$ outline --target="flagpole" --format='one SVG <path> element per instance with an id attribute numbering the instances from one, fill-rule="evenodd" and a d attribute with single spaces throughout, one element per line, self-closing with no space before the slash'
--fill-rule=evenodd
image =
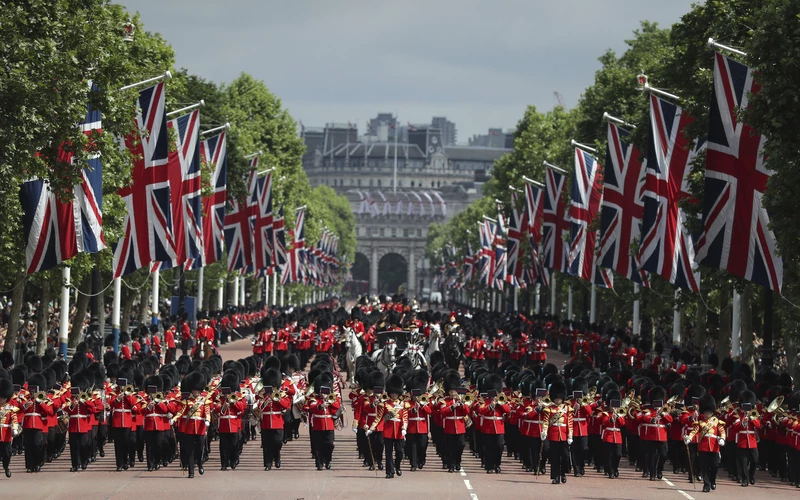
<path id="1" fill-rule="evenodd" d="M 280 292 L 280 306 L 283 307 L 284 307 L 284 287 L 281 283 Z"/>
<path id="2" fill-rule="evenodd" d="M 114 280 L 113 303 L 111 320 L 112 324 L 112 331 L 114 339 L 114 353 L 118 352 L 119 346 L 120 322 L 121 287 L 121 277 L 116 277 Z"/>
<path id="3" fill-rule="evenodd" d="M 119 90 L 122 91 L 131 89 L 136 87 L 145 85 L 151 83 L 157 82 L 163 80 L 168 80 L 172 78 L 171 71 L 164 71 L 166 72 L 158 76 L 135 83 L 121 87 Z"/>
<path id="4" fill-rule="evenodd" d="M 594 324 L 596 321 L 596 291 L 597 287 L 592 283 L 591 289 L 590 312 L 590 324 Z"/>
<path id="5" fill-rule="evenodd" d="M 70 308 L 69 304 L 70 292 L 71 267 L 65 265 L 62 270 L 62 278 L 63 284 L 61 296 L 61 306 L 59 332 L 59 351 L 66 360 L 67 353 L 69 329 L 69 320 Z"/>
<path id="6" fill-rule="evenodd" d="M 195 307 L 196 318 L 199 311 L 203 310 L 204 286 L 204 267 L 200 267 L 198 273 L 198 279 L 197 296 L 195 302 L 196 306 Z"/>
<path id="7" fill-rule="evenodd" d="M 675 304 L 674 302 L 673 321 L 673 333 L 672 337 L 673 345 L 679 346 L 680 344 L 681 315 L 680 310 L 678 306 L 679 291 L 680 290 L 676 289 L 674 294 Z"/>
<path id="8" fill-rule="evenodd" d="M 227 121 L 224 125 L 200 132 L 201 137 L 202 136 L 206 135 L 222 130 L 226 130 L 230 128 L 230 123 L 228 122 Z"/>
<path id="9" fill-rule="evenodd" d="M 535 287 L 535 314 L 540 314 L 540 305 L 541 295 L 540 284 L 536 282 Z"/>
<path id="10" fill-rule="evenodd" d="M 634 282 L 634 291 L 635 299 L 633 305 L 633 321 L 632 332 L 634 336 L 640 335 L 640 305 L 639 294 L 640 288 L 638 284 Z"/>
<path id="11" fill-rule="evenodd" d="M 557 272 L 552 272 L 550 282 L 551 295 L 550 314 L 552 315 L 556 315 L 556 309 L 557 283 L 556 278 Z"/>
<path id="12" fill-rule="evenodd" d="M 239 303 L 239 277 L 238 275 L 234 277 L 233 287 L 233 291 L 231 305 L 235 307 L 238 307 Z"/>
<path id="13" fill-rule="evenodd" d="M 240 283 L 240 290 L 239 305 L 241 306 L 245 306 L 246 304 L 246 296 L 245 292 L 246 288 L 246 278 L 245 276 L 241 276 Z"/>
<path id="14" fill-rule="evenodd" d="M 399 132 L 397 124 L 397 117 L 395 117 L 395 131 L 394 152 L 394 156 L 393 179 L 393 194 L 396 194 L 397 188 L 397 160 L 398 162 L 397 156 L 398 138 Z"/>
<path id="15" fill-rule="evenodd" d="M 740 348 L 741 314 L 742 314 L 741 299 L 739 292 L 734 289 L 733 294 L 733 314 L 732 321 L 731 344 L 732 359 L 738 362 L 741 353 Z"/>
<path id="16" fill-rule="evenodd" d="M 192 110 L 201 107 L 202 107 L 206 104 L 202 98 L 200 101 L 196 103 L 165 114 L 169 117 L 180 114 L 180 113 Z"/>
<path id="17" fill-rule="evenodd" d="M 568 304 L 567 319 L 571 322 L 573 318 L 573 291 L 571 285 L 570 285 L 568 289 Z"/>
<path id="18" fill-rule="evenodd" d="M 264 302 L 265 306 L 269 306 L 270 292 L 270 276 L 266 274 L 265 274 L 264 278 L 265 290 Z"/>
<path id="19" fill-rule="evenodd" d="M 277 304 L 278 277 L 279 272 L 280 268 L 276 264 L 274 273 L 273 274 L 272 300 L 272 306 L 276 306 Z"/>
<path id="20" fill-rule="evenodd" d="M 158 322 L 159 300 L 160 270 L 156 269 L 156 270 L 152 272 L 152 302 L 151 306 L 152 324 L 157 326 Z"/>
<path id="21" fill-rule="evenodd" d="M 219 281 L 219 285 L 217 297 L 217 310 L 222 311 L 224 307 L 224 279 L 220 277 Z"/>

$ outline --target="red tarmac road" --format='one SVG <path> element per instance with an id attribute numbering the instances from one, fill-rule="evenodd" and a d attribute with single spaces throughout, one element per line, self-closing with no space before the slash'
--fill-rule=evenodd
<path id="1" fill-rule="evenodd" d="M 744 489 L 727 479 L 727 472 L 720 471 L 717 490 L 708 494 L 694 489 L 684 478 L 667 473 L 664 480 L 655 482 L 643 479 L 622 459 L 620 479 L 611 480 L 587 467 L 586 477 L 578 478 L 569 476 L 566 484 L 557 486 L 551 484 L 548 476 L 538 478 L 521 470 L 517 463 L 504 457 L 502 475 L 488 475 L 479 468 L 479 462 L 465 450 L 464 467 L 460 474 L 439 470 L 432 443 L 429 448 L 428 463 L 424 470 L 411 473 L 405 464 L 403 477 L 386 480 L 383 472 L 368 472 L 357 458 L 355 436 L 350 429 L 352 414 L 348 414 L 345 429 L 338 432 L 331 470 L 317 471 L 311 458 L 307 428 L 301 427 L 301 440 L 288 442 L 283 448 L 281 470 L 263 471 L 259 440 L 245 445 L 240 466 L 234 471 L 219 471 L 218 442 L 213 443 L 211 457 L 205 468 L 205 475 L 189 480 L 182 474 L 177 463 L 155 472 L 147 472 L 141 463 L 126 472 L 114 472 L 113 445 L 106 446 L 106 456 L 82 472 L 70 473 L 68 448 L 61 457 L 36 474 L 25 474 L 23 457 L 12 457 L 12 479 L 0 475 L 0 500 L 19 499 L 114 499 L 153 500 L 158 499 L 257 498 L 286 500 L 337 499 L 419 499 L 510 500 L 551 495 L 574 500 L 583 499 L 678 500 L 710 498 L 777 498 L 800 495 L 800 491 L 759 472 L 756 485 Z M 249 340 L 242 340 L 220 348 L 221 354 L 227 359 L 236 359 L 250 354 Z M 550 350 L 550 360 L 560 365 L 566 358 Z"/>

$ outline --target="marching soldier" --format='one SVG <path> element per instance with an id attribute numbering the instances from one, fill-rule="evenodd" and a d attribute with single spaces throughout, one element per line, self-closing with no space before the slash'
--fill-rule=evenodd
<path id="1" fill-rule="evenodd" d="M 398 375 L 392 375 L 386 379 L 386 399 L 381 401 L 376 410 L 376 419 L 367 432 L 368 436 L 377 430 L 378 422 L 383 422 L 383 438 L 385 450 L 386 472 L 387 479 L 402 475 L 400 467 L 403 457 L 403 443 L 407 434 L 408 420 L 407 407 L 406 403 L 401 397 L 403 393 L 403 379 Z"/>
<path id="2" fill-rule="evenodd" d="M 314 393 L 307 402 L 304 408 L 308 415 L 314 456 L 317 470 L 330 469 L 334 444 L 334 420 L 341 406 L 341 401 L 333 391 L 333 378 L 327 373 L 318 375 L 314 381 Z"/>
<path id="3" fill-rule="evenodd" d="M 666 392 L 662 387 L 654 387 L 649 392 L 648 396 L 651 408 L 644 408 L 637 418 L 640 428 L 641 439 L 645 442 L 646 464 L 646 470 L 651 481 L 663 479 L 663 467 L 667 458 L 667 426 L 672 423 L 673 417 L 664 407 Z"/>
<path id="4" fill-rule="evenodd" d="M 736 460 L 741 486 L 746 487 L 755 483 L 755 470 L 759 460 L 758 450 L 757 433 L 761 426 L 761 420 L 756 405 L 756 395 L 748 389 L 739 393 L 739 409 L 736 413 L 729 433 L 733 438 L 737 447 L 736 454 Z"/>
<path id="5" fill-rule="evenodd" d="M 220 385 L 221 389 L 220 396 L 215 405 L 215 414 L 217 415 L 221 466 L 221 471 L 226 471 L 230 467 L 233 471 L 238 466 L 239 458 L 239 441 L 243 426 L 243 417 L 247 408 L 247 401 L 245 395 L 238 390 L 240 386 L 238 373 L 232 371 L 224 374 Z"/>
<path id="6" fill-rule="evenodd" d="M 13 439 L 20 433 L 18 418 L 17 414 L 19 409 L 10 403 L 14 393 L 13 388 L 13 384 L 11 380 L 3 379 L 0 382 L 0 459 L 6 477 L 11 478 L 10 465 L 10 461 L 12 454 L 11 444 Z"/>
<path id="7" fill-rule="evenodd" d="M 432 406 L 429 396 L 424 394 L 429 376 L 426 370 L 418 370 L 413 372 L 407 383 L 410 395 L 408 414 L 408 428 L 407 437 L 410 467 L 412 472 L 423 468 L 426 462 L 426 455 L 428 444 L 428 419 L 432 412 Z"/>
<path id="8" fill-rule="evenodd" d="M 100 410 L 92 397 L 83 391 L 88 390 L 89 383 L 84 376 L 77 375 L 72 379 L 71 392 L 71 399 L 64 409 L 69 416 L 68 430 L 69 434 L 70 453 L 72 466 L 70 471 L 75 472 L 86 469 L 89 459 L 90 446 L 89 441 L 89 434 L 91 430 L 90 415 Z"/>
<path id="9" fill-rule="evenodd" d="M 206 383 L 205 378 L 201 372 L 191 372 L 181 380 L 181 406 L 173 420 L 178 422 L 181 435 L 180 449 L 181 455 L 181 462 L 188 471 L 188 478 L 194 478 L 195 465 L 200 475 L 204 475 L 203 456 L 205 448 L 205 441 L 211 418 L 212 399 L 203 393 Z"/>
<path id="10" fill-rule="evenodd" d="M 484 467 L 487 473 L 500 473 L 505 431 L 504 418 L 511 410 L 506 397 L 502 391 L 503 381 L 499 375 L 491 374 L 485 377 L 483 384 L 484 388 L 487 392 L 487 400 L 477 407 L 476 413 L 483 422 L 482 436 Z"/>
<path id="11" fill-rule="evenodd" d="M 720 447 L 725 445 L 725 423 L 715 416 L 716 402 L 711 395 L 706 394 L 699 400 L 699 418 L 694 422 L 692 430 L 683 440 L 688 444 L 696 434 L 698 438 L 698 465 L 704 481 L 703 492 L 709 492 L 716 489 L 716 478 L 719 462 Z"/>
<path id="12" fill-rule="evenodd" d="M 565 384 L 559 381 L 552 384 L 549 392 L 553 404 L 544 408 L 542 415 L 542 436 L 546 436 L 550 450 L 551 472 L 552 484 L 566 483 L 566 474 L 569 469 L 569 447 L 573 441 L 573 415 L 571 406 L 565 403 L 567 389 Z"/>
<path id="13" fill-rule="evenodd" d="M 263 387 L 257 396 L 254 408 L 254 412 L 260 421 L 262 440 L 264 471 L 271 470 L 273 463 L 278 470 L 281 466 L 281 457 L 280 453 L 284 442 L 284 421 L 283 412 L 291 407 L 292 399 L 282 387 L 282 377 L 280 371 L 274 368 L 267 368 L 262 373 L 261 382 Z"/>
<path id="14" fill-rule="evenodd" d="M 605 401 L 606 409 L 601 412 L 601 432 L 600 436 L 603 443 L 605 454 L 605 472 L 608 478 L 614 479 L 619 477 L 619 463 L 621 459 L 622 449 L 622 431 L 626 422 L 626 415 L 621 403 L 621 393 L 617 390 L 611 390 L 606 393 Z"/>
<path id="15" fill-rule="evenodd" d="M 439 404 L 443 424 L 445 459 L 449 473 L 461 469 L 461 460 L 465 444 L 465 435 L 469 418 L 470 404 L 458 393 L 461 386 L 461 380 L 457 373 L 451 372 L 444 377 L 444 390 L 447 395 Z"/>

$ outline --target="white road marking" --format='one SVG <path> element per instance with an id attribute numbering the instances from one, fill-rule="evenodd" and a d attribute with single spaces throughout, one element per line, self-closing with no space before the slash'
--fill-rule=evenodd
<path id="1" fill-rule="evenodd" d="M 471 484 L 470 485 L 470 481 L 465 479 L 464 481 L 465 485 L 468 490 L 472 490 L 473 488 Z"/>
<path id="2" fill-rule="evenodd" d="M 465 476 L 467 475 L 464 469 L 462 468 L 460 472 L 461 476 Z"/>
<path id="3" fill-rule="evenodd" d="M 476 494 L 472 493 L 470 494 L 471 500 L 478 500 L 478 496 Z"/>
<path id="4" fill-rule="evenodd" d="M 663 478 L 663 481 L 670 486 L 672 487 L 676 486 L 672 482 L 665 478 Z"/>
<path id="5" fill-rule="evenodd" d="M 677 490 L 677 491 L 689 500 L 694 500 L 694 498 L 682 490 Z"/>

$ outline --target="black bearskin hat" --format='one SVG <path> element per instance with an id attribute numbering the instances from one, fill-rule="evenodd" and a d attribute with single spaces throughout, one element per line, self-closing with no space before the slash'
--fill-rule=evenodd
<path id="1" fill-rule="evenodd" d="M 716 409 L 716 402 L 712 396 L 707 394 L 700 398 L 699 403 L 699 412 L 701 413 L 710 412 L 714 412 Z"/>
<path id="2" fill-rule="evenodd" d="M 399 395 L 403 393 L 403 389 L 404 383 L 403 379 L 400 375 L 394 374 L 389 376 L 386 380 L 385 392 L 388 394 L 395 394 Z"/>
<path id="3" fill-rule="evenodd" d="M 566 399 L 567 392 L 567 388 L 565 384 L 560 381 L 552 383 L 549 389 L 549 393 L 552 400 L 560 399 L 562 400 Z"/>
<path id="4" fill-rule="evenodd" d="M 447 392 L 461 388 L 462 384 L 460 376 L 455 372 L 451 372 L 446 374 L 444 378 L 444 390 Z"/>
<path id="5" fill-rule="evenodd" d="M 376 388 L 385 386 L 385 378 L 383 374 L 380 370 L 375 370 L 370 373 L 368 379 L 368 388 L 373 390 Z"/>
<path id="6" fill-rule="evenodd" d="M 497 392 L 501 392 L 503 388 L 503 379 L 499 375 L 493 374 L 489 374 L 484 378 L 483 383 L 484 388 L 487 392 L 493 390 Z"/>

